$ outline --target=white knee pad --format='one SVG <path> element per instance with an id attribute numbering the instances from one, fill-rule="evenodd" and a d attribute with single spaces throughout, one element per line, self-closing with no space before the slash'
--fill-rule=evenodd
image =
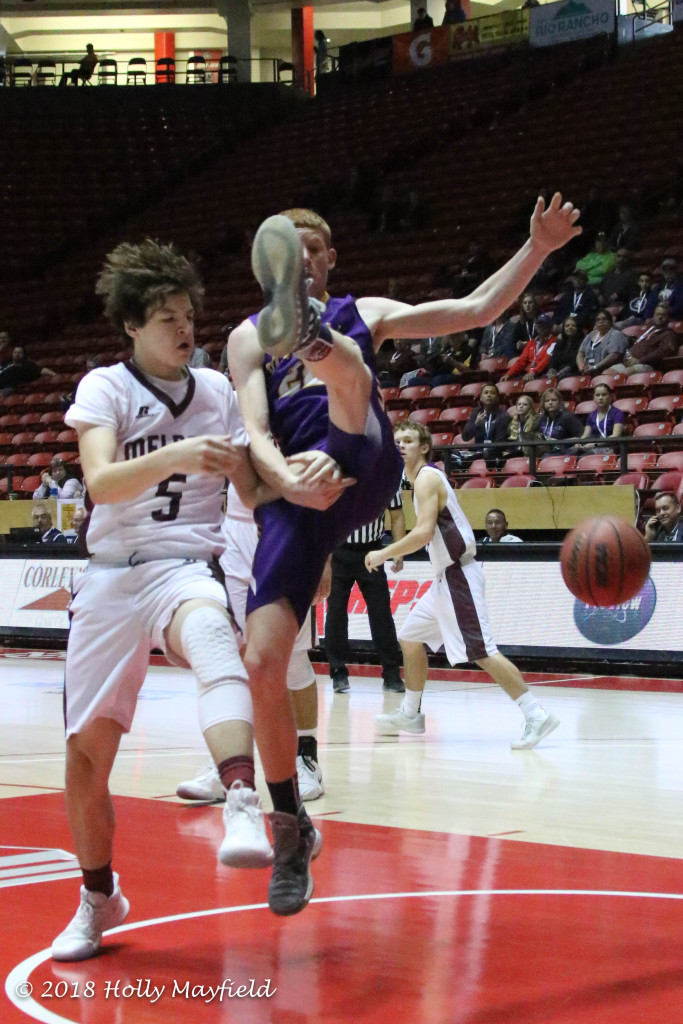
<path id="1" fill-rule="evenodd" d="M 253 708 L 246 672 L 238 651 L 237 641 L 231 624 L 226 615 L 212 606 L 200 606 L 189 613 L 181 628 L 181 642 L 183 653 L 197 678 L 198 690 L 198 711 L 200 726 L 203 732 L 209 727 L 220 723 L 237 719 L 253 724 Z"/>
<path id="2" fill-rule="evenodd" d="M 287 688 L 294 691 L 299 690 L 303 690 L 307 688 L 316 681 L 315 673 L 309 658 L 307 650 L 298 650 L 295 648 L 292 653 L 287 671 Z"/>

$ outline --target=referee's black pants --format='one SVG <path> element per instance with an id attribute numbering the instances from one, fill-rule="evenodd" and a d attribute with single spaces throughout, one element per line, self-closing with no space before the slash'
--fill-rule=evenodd
<path id="1" fill-rule="evenodd" d="M 346 671 L 346 661 L 350 654 L 348 639 L 348 601 L 353 585 L 357 582 L 366 603 L 372 640 L 380 660 L 385 683 L 400 679 L 400 652 L 390 604 L 390 594 L 384 566 L 371 573 L 365 568 L 365 556 L 369 551 L 377 549 L 379 542 L 365 545 L 344 544 L 333 553 L 332 560 L 332 575 L 325 627 L 325 648 L 329 663 L 331 676 L 340 671 Z"/>

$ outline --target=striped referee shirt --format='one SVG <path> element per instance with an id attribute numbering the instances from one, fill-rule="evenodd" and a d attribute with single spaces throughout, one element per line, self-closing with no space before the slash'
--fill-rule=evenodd
<path id="1" fill-rule="evenodd" d="M 384 523 L 384 513 L 375 520 L 353 531 L 344 543 L 359 547 L 377 544 L 381 539 L 385 530 Z M 401 494 L 400 489 L 388 507 L 389 510 L 402 509 Z"/>

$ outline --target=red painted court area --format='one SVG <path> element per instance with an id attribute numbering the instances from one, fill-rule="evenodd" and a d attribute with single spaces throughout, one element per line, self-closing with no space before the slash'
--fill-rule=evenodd
<path id="1" fill-rule="evenodd" d="M 6 846 L 0 849 L 3 917 L 0 964 L 9 991 L 33 992 L 12 1002 L 4 992 L 0 1020 L 5 1024 L 28 1020 L 90 1024 L 150 1024 L 193 1022 L 255 1024 L 399 1024 L 679 1024 L 683 1002 L 681 959 L 683 861 L 341 822 L 322 816 L 315 820 L 324 833 L 323 851 L 314 868 L 316 887 L 313 903 L 295 919 L 277 919 L 265 906 L 268 872 L 236 872 L 218 865 L 214 856 L 221 834 L 221 809 L 119 797 L 116 866 L 132 909 L 127 923 L 105 939 L 101 956 L 79 964 L 53 964 L 48 945 L 76 910 L 78 878 L 21 883 L 20 848 L 71 849 L 61 794 L 7 798 L 0 802 L 0 827 Z"/>

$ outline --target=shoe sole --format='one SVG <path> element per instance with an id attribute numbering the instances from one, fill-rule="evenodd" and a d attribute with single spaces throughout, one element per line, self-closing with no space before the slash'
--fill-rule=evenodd
<path id="1" fill-rule="evenodd" d="M 303 802 L 310 802 L 318 799 L 323 796 L 325 791 L 323 786 L 321 784 L 316 787 L 309 790 L 304 790 L 300 785 L 299 789 L 300 795 Z"/>
<path id="2" fill-rule="evenodd" d="M 221 797 L 207 794 L 199 794 L 198 792 L 179 786 L 176 791 L 176 794 L 179 798 L 190 801 L 206 803 L 224 803 L 226 798 L 224 793 Z"/>
<path id="3" fill-rule="evenodd" d="M 376 730 L 379 735 L 397 736 L 403 733 L 411 735 L 423 735 L 427 729 L 423 723 L 422 727 L 410 728 L 396 726 L 379 722 L 375 718 L 376 724 Z"/>
<path id="4" fill-rule="evenodd" d="M 384 692 L 405 693 L 405 686 L 401 685 L 402 686 L 394 685 L 388 685 L 384 684 L 382 688 Z"/>
<path id="5" fill-rule="evenodd" d="M 70 955 L 60 954 L 51 949 L 51 959 L 58 962 L 79 962 L 94 957 L 99 953 L 101 946 L 101 939 L 96 948 L 92 951 L 88 950 L 79 955 Z M 122 904 L 123 912 L 118 920 L 102 933 L 103 937 L 109 931 L 123 924 L 129 914 L 130 904 L 126 897 L 122 895 Z"/>
<path id="6" fill-rule="evenodd" d="M 219 847 L 218 856 L 218 861 L 224 865 L 232 868 L 249 869 L 264 869 L 272 866 L 274 856 L 272 849 L 267 854 L 265 851 L 251 850 L 253 851 L 241 850 L 224 851 Z"/>
<path id="7" fill-rule="evenodd" d="M 263 222 L 257 232 L 252 249 L 252 269 L 262 289 L 267 304 L 258 315 L 257 324 L 258 340 L 263 350 L 275 356 L 288 355 L 300 345 L 304 312 L 307 302 L 307 292 L 301 286 L 303 267 L 303 252 L 300 238 L 292 222 L 286 217 L 276 215 Z"/>
<path id="8" fill-rule="evenodd" d="M 532 749 L 543 739 L 555 730 L 560 724 L 560 720 L 550 714 L 548 718 L 544 721 L 542 730 L 534 741 L 533 743 L 529 743 L 522 745 L 511 744 L 511 749 L 520 750 Z"/>

